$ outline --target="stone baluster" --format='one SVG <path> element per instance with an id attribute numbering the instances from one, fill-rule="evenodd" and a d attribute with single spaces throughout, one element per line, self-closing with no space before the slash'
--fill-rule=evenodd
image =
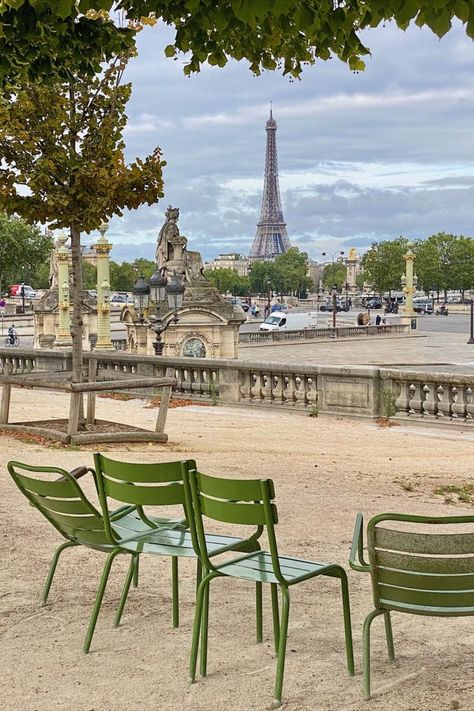
<path id="1" fill-rule="evenodd" d="M 435 383 L 426 383 L 421 389 L 421 394 L 422 400 L 421 407 L 423 419 L 436 419 L 438 400 Z"/>
<path id="2" fill-rule="evenodd" d="M 286 404 L 294 404 L 296 401 L 295 393 L 296 391 L 296 386 L 295 377 L 293 374 L 289 374 L 284 378 L 285 386 L 283 392 L 283 398 Z"/>
<path id="3" fill-rule="evenodd" d="M 272 380 L 273 378 L 272 397 L 274 404 L 282 404 L 283 400 L 283 389 L 284 385 L 283 376 L 280 372 L 279 374 L 273 374 Z"/>
<path id="4" fill-rule="evenodd" d="M 447 384 L 439 384 L 437 388 L 437 400 L 438 418 L 451 417 L 451 407 L 452 403 L 451 398 L 451 387 Z"/>
<path id="5" fill-rule="evenodd" d="M 260 401 L 262 399 L 261 395 L 262 379 L 261 372 L 256 372 L 253 377 L 253 383 L 250 388 L 250 396 L 252 400 Z"/>
<path id="6" fill-rule="evenodd" d="M 464 420 L 467 415 L 467 408 L 466 391 L 465 387 L 461 386 L 452 386 L 451 391 L 452 404 L 451 409 L 451 414 L 453 419 L 457 419 L 460 418 Z"/>
<path id="7" fill-rule="evenodd" d="M 422 384 L 419 382 L 412 382 L 409 386 L 408 416 L 420 416 L 422 413 L 422 402 L 424 398 L 422 394 Z"/>
<path id="8" fill-rule="evenodd" d="M 271 388 L 272 380 L 272 376 L 267 373 L 262 373 L 261 396 L 263 402 L 269 405 L 272 401 L 272 386 Z"/>
<path id="9" fill-rule="evenodd" d="M 295 378 L 296 389 L 294 394 L 295 398 L 295 404 L 299 407 L 306 407 L 307 401 L 307 393 L 306 376 L 302 375 L 297 375 Z"/>
<path id="10" fill-rule="evenodd" d="M 410 391 L 410 383 L 404 380 L 402 381 L 395 381 L 395 385 L 398 391 L 398 393 L 395 400 L 396 414 L 397 417 L 403 417 L 407 416 L 409 409 L 409 402 L 411 394 Z"/>
<path id="11" fill-rule="evenodd" d="M 251 389 L 253 382 L 252 371 L 242 370 L 240 373 L 240 391 L 241 399 L 249 402 L 251 394 Z"/>

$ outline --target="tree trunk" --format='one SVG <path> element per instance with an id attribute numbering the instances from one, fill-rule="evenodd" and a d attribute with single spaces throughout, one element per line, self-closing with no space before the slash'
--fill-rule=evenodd
<path id="1" fill-rule="evenodd" d="M 80 246 L 80 233 L 76 225 L 72 224 L 70 228 L 72 267 L 72 296 L 73 312 L 71 324 L 72 350 L 72 382 L 82 382 L 83 364 L 83 350 L 82 346 L 83 334 L 82 295 L 82 264 Z"/>

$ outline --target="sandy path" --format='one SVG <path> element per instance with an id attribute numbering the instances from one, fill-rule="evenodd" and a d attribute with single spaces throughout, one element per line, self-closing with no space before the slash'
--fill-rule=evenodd
<path id="1" fill-rule="evenodd" d="M 171 629 L 169 561 L 155 557 L 142 558 L 140 587 L 132 592 L 119 630 L 110 626 L 126 568 L 125 557 L 116 561 L 89 656 L 82 655 L 81 647 L 104 555 L 86 550 L 68 550 L 60 563 L 47 608 L 39 608 L 38 601 L 50 557 L 60 539 L 52 527 L 28 505 L 9 478 L 3 463 L 13 458 L 36 464 L 53 464 L 68 468 L 92 462 L 92 448 L 79 450 L 45 447 L 0 437 L 3 480 L 0 502 L 2 564 L 0 570 L 0 709 L 10 711 L 156 711 L 189 708 L 195 711 L 269 709 L 273 694 L 275 663 L 272 651 L 269 590 L 265 590 L 265 644 L 254 644 L 253 589 L 241 582 L 217 580 L 211 592 L 209 678 L 189 687 L 187 670 L 193 609 L 194 567 L 189 561 L 181 565 L 181 628 Z M 433 490 L 441 484 L 472 481 L 473 437 L 452 431 L 409 431 L 400 427 L 381 430 L 364 421 L 318 418 L 243 409 L 189 407 L 168 412 L 169 445 L 108 446 L 113 458 L 138 461 L 160 461 L 193 457 L 204 472 L 242 477 L 272 477 L 275 482 L 280 519 L 278 537 L 281 551 L 309 559 L 342 562 L 346 567 L 355 513 L 360 509 L 368 516 L 386 510 L 437 514 L 472 512 L 472 507 L 459 503 L 447 505 Z M 349 573 L 357 674 L 352 680 L 345 673 L 339 596 L 335 579 L 319 579 L 297 586 L 293 593 L 284 694 L 286 710 L 350 711 L 380 709 L 407 711 L 445 711 L 457 699 L 461 709 L 474 709 L 473 620 L 444 620 L 394 615 L 394 634 L 398 661 L 392 666 L 386 660 L 382 624 L 374 623 L 373 650 L 373 701 L 361 700 L 361 625 L 371 606 L 369 577 Z M 18 390 L 13 393 L 12 417 L 30 419 L 48 414 L 64 417 L 68 406 L 62 394 Z M 99 415 L 131 423 L 144 422 L 151 427 L 157 411 L 144 409 L 142 401 L 118 402 L 99 399 Z"/>

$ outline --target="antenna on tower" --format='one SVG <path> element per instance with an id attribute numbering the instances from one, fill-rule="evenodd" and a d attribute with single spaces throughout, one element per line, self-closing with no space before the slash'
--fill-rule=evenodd
<path id="1" fill-rule="evenodd" d="M 273 118 L 272 113 L 272 101 L 270 101 L 270 119 L 272 119 Z"/>

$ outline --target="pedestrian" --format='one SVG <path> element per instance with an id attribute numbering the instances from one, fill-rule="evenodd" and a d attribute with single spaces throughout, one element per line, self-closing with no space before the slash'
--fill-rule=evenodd
<path id="1" fill-rule="evenodd" d="M 270 312 L 270 305 L 267 303 L 265 306 L 264 311 L 264 315 L 265 319 L 269 316 Z"/>
<path id="2" fill-rule="evenodd" d="M 380 314 L 377 314 L 375 321 L 375 325 L 378 326 L 381 324 L 382 320 L 382 318 Z"/>

